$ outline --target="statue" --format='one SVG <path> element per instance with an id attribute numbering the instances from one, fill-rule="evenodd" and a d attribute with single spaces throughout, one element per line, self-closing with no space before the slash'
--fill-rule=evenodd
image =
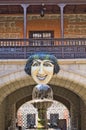
<path id="1" fill-rule="evenodd" d="M 31 102 L 34 106 L 35 107 L 38 109 L 38 115 L 41 121 L 39 121 L 43 124 L 40 124 L 44 127 L 42 128 L 46 128 L 48 127 L 47 124 L 47 116 L 46 111 L 47 113 L 47 108 L 50 107 L 53 102 L 53 93 L 52 88 L 48 85 L 47 85 L 51 79 L 53 75 L 58 73 L 60 69 L 59 64 L 58 66 L 57 58 L 55 56 L 48 54 L 42 53 L 38 53 L 40 54 L 35 54 L 30 56 L 27 61 L 25 67 L 25 72 L 29 75 L 31 75 L 34 80 L 38 85 L 37 85 L 33 88 L 32 97 L 33 100 Z"/>
<path id="2" fill-rule="evenodd" d="M 53 75 L 58 73 L 60 69 L 58 64 L 57 61 L 56 57 L 52 55 L 48 54 L 41 53 L 37 54 L 31 55 L 27 61 L 25 68 L 25 72 L 29 75 L 31 75 L 34 80 L 35 80 L 37 84 L 47 84 L 51 79 Z"/>

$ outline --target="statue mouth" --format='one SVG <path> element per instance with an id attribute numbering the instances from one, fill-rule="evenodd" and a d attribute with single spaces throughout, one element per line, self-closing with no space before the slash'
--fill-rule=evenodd
<path id="1" fill-rule="evenodd" d="M 41 81 L 46 79 L 47 75 L 43 76 L 41 76 L 37 75 L 38 80 L 42 80 Z"/>

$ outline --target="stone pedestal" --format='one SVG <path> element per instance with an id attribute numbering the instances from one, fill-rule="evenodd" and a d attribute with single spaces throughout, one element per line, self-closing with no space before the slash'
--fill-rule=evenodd
<path id="1" fill-rule="evenodd" d="M 31 104 L 33 104 L 34 107 L 38 109 L 38 124 L 37 128 L 42 128 L 47 129 L 48 128 L 47 123 L 48 123 L 47 116 L 47 108 L 49 108 L 53 102 L 53 100 L 43 99 L 44 100 L 40 99 L 36 99 L 38 100 L 33 100 L 32 99 Z"/>

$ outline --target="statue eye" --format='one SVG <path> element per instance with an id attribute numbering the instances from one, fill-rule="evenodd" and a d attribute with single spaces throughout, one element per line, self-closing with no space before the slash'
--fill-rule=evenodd
<path id="1" fill-rule="evenodd" d="M 40 66 L 40 63 L 39 62 L 35 62 L 31 65 L 34 67 Z"/>
<path id="2" fill-rule="evenodd" d="M 52 67 L 52 64 L 48 62 L 45 62 L 43 65 L 47 67 Z"/>

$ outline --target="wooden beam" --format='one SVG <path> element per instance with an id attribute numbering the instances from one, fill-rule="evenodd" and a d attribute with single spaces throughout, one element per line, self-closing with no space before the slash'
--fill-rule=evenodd
<path id="1" fill-rule="evenodd" d="M 54 5 L 58 4 L 62 4 L 60 3 L 65 4 L 86 4 L 86 0 L 32 0 L 34 1 L 30 0 L 0 0 L 0 5 L 10 5 L 8 4 L 13 5 L 23 4 L 27 4 L 31 5 L 29 4 L 34 5 L 41 5 L 43 3 L 47 5 L 49 5 L 56 4 Z"/>

